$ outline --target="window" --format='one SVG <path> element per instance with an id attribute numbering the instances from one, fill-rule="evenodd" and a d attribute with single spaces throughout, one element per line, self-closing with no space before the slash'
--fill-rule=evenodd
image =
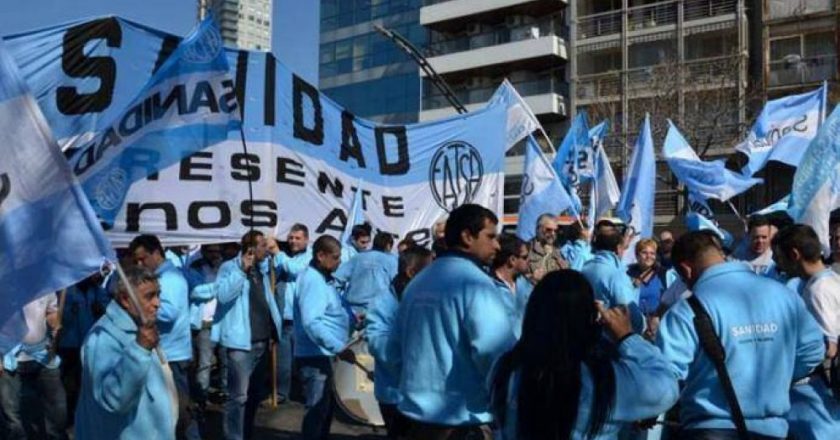
<path id="1" fill-rule="evenodd" d="M 771 61 L 783 60 L 787 56 L 792 55 L 801 56 L 801 45 L 800 36 L 796 36 L 792 37 L 787 37 L 775 39 L 770 41 L 770 55 Z"/>

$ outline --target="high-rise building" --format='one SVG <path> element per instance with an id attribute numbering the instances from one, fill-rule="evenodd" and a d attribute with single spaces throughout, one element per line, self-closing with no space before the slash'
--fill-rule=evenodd
<path id="1" fill-rule="evenodd" d="M 374 25 L 379 25 L 397 32 L 418 47 L 425 45 L 426 33 L 419 23 L 420 0 L 321 0 L 319 82 L 320 90 L 357 116 L 384 123 L 408 123 L 417 121 L 420 108 L 421 86 L 418 65 L 391 41 L 375 30 Z"/>
<path id="2" fill-rule="evenodd" d="M 500 0 L 488 1 L 460 0 L 426 0 L 420 11 L 420 22 L 429 32 L 429 42 L 426 52 L 428 62 L 451 87 L 458 99 L 469 110 L 483 106 L 506 77 L 524 98 L 555 143 L 563 136 L 567 122 L 568 84 L 567 79 L 567 30 L 566 1 L 550 0 Z M 518 210 L 522 177 L 524 148 L 520 145 L 510 151 L 506 161 L 505 196 L 504 211 L 510 223 Z M 428 79 L 424 79 L 421 120 L 430 120 L 454 114 L 455 110 Z"/>
<path id="3" fill-rule="evenodd" d="M 271 51 L 271 41 L 272 0 L 198 0 L 198 19 L 202 19 L 211 12 L 218 22 L 225 45 L 250 50 Z"/>

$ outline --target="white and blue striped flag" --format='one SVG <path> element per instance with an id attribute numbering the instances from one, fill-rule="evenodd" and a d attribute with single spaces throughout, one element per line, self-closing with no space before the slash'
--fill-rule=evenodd
<path id="1" fill-rule="evenodd" d="M 126 194 L 133 183 L 171 165 L 196 152 L 227 139 L 229 131 L 241 128 L 240 113 L 220 33 L 213 19 L 208 17 L 182 42 L 121 114 L 91 140 L 69 146 L 76 151 L 69 159 L 72 169 L 81 182 L 95 211 L 105 223 L 112 224 L 123 205 Z"/>
<path id="2" fill-rule="evenodd" d="M 526 150 L 517 227 L 517 236 L 526 241 L 533 239 L 536 234 L 536 222 L 540 215 L 545 214 L 558 215 L 567 210 L 571 210 L 575 217 L 579 216 L 569 195 L 559 178 L 532 135 L 526 140 Z"/>
<path id="3" fill-rule="evenodd" d="M 0 353 L 6 352 L 20 341 L 27 328 L 21 312 L 22 307 L 33 300 L 74 284 L 98 271 L 106 259 L 114 260 L 113 252 L 82 189 L 73 176 L 36 102 L 30 93 L 13 59 L 0 40 L 0 270 Z"/>
<path id="4" fill-rule="evenodd" d="M 825 109 L 827 101 L 827 84 L 824 83 L 821 87 L 811 92 L 790 96 L 768 101 L 744 141 L 735 148 L 748 156 L 750 162 L 741 170 L 744 175 L 751 176 L 763 168 L 769 160 L 778 161 L 793 166 L 798 166 L 809 144 L 816 134 L 825 117 Z"/>
<path id="5" fill-rule="evenodd" d="M 795 222 L 810 225 L 816 232 L 823 246 L 823 251 L 827 255 L 829 251 L 829 220 L 831 211 L 840 207 L 840 106 L 837 106 L 822 126 L 806 151 L 795 174 L 787 212 Z"/>

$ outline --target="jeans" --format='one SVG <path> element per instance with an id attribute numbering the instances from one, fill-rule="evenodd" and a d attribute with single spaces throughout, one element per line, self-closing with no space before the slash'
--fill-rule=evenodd
<path id="1" fill-rule="evenodd" d="M 683 440 L 739 440 L 739 438 L 736 430 L 722 429 L 691 429 L 689 430 L 685 430 L 680 433 L 679 438 Z M 766 436 L 750 433 L 750 438 L 753 440 L 784 440 L 780 438 Z"/>
<path id="2" fill-rule="evenodd" d="M 201 330 L 193 332 L 194 352 L 195 365 L 196 369 L 195 374 L 195 380 L 196 384 L 195 395 L 197 402 L 204 404 L 207 399 L 208 390 L 210 385 L 210 375 L 213 359 L 213 351 L 214 345 L 210 338 L 210 328 L 202 328 Z"/>
<path id="3" fill-rule="evenodd" d="M 225 412 L 223 420 L 223 435 L 226 440 L 239 440 L 251 438 L 256 410 L 262 398 L 266 396 L 268 388 L 266 384 L 268 377 L 269 360 L 268 341 L 252 342 L 250 351 L 227 348 L 226 352 L 228 361 L 228 386 L 229 398 L 225 405 Z"/>
<path id="4" fill-rule="evenodd" d="M 190 365 L 190 361 L 177 361 L 169 363 L 178 395 L 178 419 L 176 425 L 176 437 L 180 440 L 201 440 L 197 422 L 194 418 L 192 413 L 189 383 Z"/>
<path id="5" fill-rule="evenodd" d="M 284 320 L 281 332 L 281 338 L 278 344 L 277 377 L 278 387 L 277 392 L 281 400 L 290 398 L 293 366 L 293 349 L 294 339 L 293 341 L 294 325 L 292 320 Z"/>
<path id="6" fill-rule="evenodd" d="M 301 432 L 303 440 L 320 440 L 328 438 L 334 409 L 333 388 L 333 374 L 329 356 L 316 356 L 314 357 L 303 357 L 297 358 L 298 367 L 305 400 L 306 411 L 303 418 Z"/>
<path id="7" fill-rule="evenodd" d="M 14 440 L 31 438 L 58 439 L 67 439 L 66 429 L 67 425 L 67 402 L 59 368 L 47 368 L 35 361 L 18 362 L 17 371 L 4 371 L 0 378 L 0 410 L 5 426 L 5 439 Z"/>

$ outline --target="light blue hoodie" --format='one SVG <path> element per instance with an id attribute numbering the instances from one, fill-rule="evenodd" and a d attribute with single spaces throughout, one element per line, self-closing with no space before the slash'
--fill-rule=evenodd
<path id="1" fill-rule="evenodd" d="M 637 333 L 642 333 L 645 327 L 645 319 L 639 307 L 639 292 L 634 286 L 631 279 L 627 274 L 627 269 L 622 261 L 614 252 L 606 251 L 596 251 L 592 260 L 585 263 L 581 271 L 592 287 L 597 300 L 603 301 L 605 307 L 609 308 L 621 305 L 627 306 L 630 313 L 633 330 Z"/>
<path id="2" fill-rule="evenodd" d="M 285 282 L 284 301 L 282 313 L 283 320 L 294 320 L 294 304 L 297 288 L 297 279 L 302 272 L 307 268 L 312 258 L 311 248 L 309 248 L 293 256 L 288 256 L 285 252 L 280 252 L 274 256 L 274 264 L 276 268 L 278 280 Z"/>
<path id="3" fill-rule="evenodd" d="M 819 328 L 800 298 L 779 282 L 754 274 L 748 266 L 740 262 L 728 262 L 708 267 L 691 289 L 707 311 L 724 348 L 727 367 L 750 432 L 774 437 L 786 437 L 788 430 L 785 414 L 790 410 L 789 389 L 794 379 L 806 376 L 824 357 L 824 346 Z M 681 398 L 681 426 L 691 429 L 735 429 L 726 400 L 712 362 L 702 352 L 693 322 L 694 315 L 687 301 L 679 301 L 663 316 L 656 342 L 670 363 L 674 375 L 685 384 Z"/>
<path id="4" fill-rule="evenodd" d="M 214 318 L 214 324 L 211 331 L 211 340 L 227 348 L 249 351 L 251 347 L 250 306 L 251 285 L 246 274 L 241 268 L 241 254 L 235 258 L 222 264 L 214 284 L 218 302 Z M 280 340 L 280 333 L 282 326 L 282 318 L 277 307 L 275 297 L 272 293 L 270 280 L 268 272 L 269 261 L 266 259 L 258 263 L 264 287 L 263 295 L 265 296 L 276 332 L 277 340 Z"/>
<path id="5" fill-rule="evenodd" d="M 344 293 L 344 300 L 349 304 L 367 309 L 372 301 L 381 294 L 389 292 L 391 282 L 397 274 L 398 262 L 397 257 L 391 254 L 377 250 L 371 250 L 358 253 L 346 263 L 342 264 L 333 276 L 342 283 L 347 283 L 347 287 Z"/>
<path id="6" fill-rule="evenodd" d="M 187 282 L 181 270 L 169 260 L 165 260 L 155 271 L 159 278 L 160 292 L 160 307 L 157 317 L 158 328 L 160 332 L 160 344 L 168 361 L 173 362 L 191 360 L 192 354 L 190 319 L 189 290 Z"/>
<path id="7" fill-rule="evenodd" d="M 612 363 L 615 374 L 615 399 L 612 413 L 596 437 L 590 439 L 586 437 L 593 403 L 594 383 L 590 372 L 584 364 L 581 369 L 581 387 L 578 413 L 571 440 L 616 440 L 622 425 L 653 417 L 665 412 L 677 401 L 679 394 L 678 383 L 670 371 L 668 362 L 657 348 L 636 334 L 623 340 L 618 346 L 619 358 Z M 508 390 L 507 411 L 499 440 L 517 440 L 517 396 L 519 385 L 519 374 L 514 372 Z"/>
<path id="8" fill-rule="evenodd" d="M 58 342 L 59 348 L 80 348 L 85 337 L 95 321 L 93 314 L 93 307 L 95 303 L 104 307 L 108 304 L 109 300 L 105 293 L 105 289 L 97 285 L 84 290 L 76 285 L 67 288 L 63 312 L 61 329 L 61 335 Z"/>
<path id="9" fill-rule="evenodd" d="M 392 337 L 394 324 L 399 306 L 395 292 L 391 290 L 382 293 L 372 301 L 366 315 L 365 336 L 368 344 L 368 348 L 375 361 L 374 378 L 375 387 L 374 392 L 377 401 L 382 404 L 390 404 L 394 405 L 399 403 L 399 366 L 394 364 L 393 354 L 397 352 L 397 341 Z"/>
<path id="10" fill-rule="evenodd" d="M 294 324 L 294 332 L 295 340 L 294 357 L 333 356 L 339 353 L 349 341 L 350 319 L 347 310 L 343 307 L 340 296 L 333 285 L 334 281 L 326 278 L 324 274 L 311 264 L 299 277 L 298 282 Z"/>
<path id="11" fill-rule="evenodd" d="M 579 271 L 583 268 L 584 264 L 594 258 L 590 243 L 584 240 L 576 240 L 565 243 L 560 249 L 560 253 L 563 257 L 568 262 L 571 269 Z"/>
<path id="12" fill-rule="evenodd" d="M 137 328 L 129 314 L 114 300 L 108 306 L 105 314 L 94 326 L 84 343 L 82 351 L 82 385 L 75 418 L 75 439 L 175 439 L 175 404 L 166 385 L 163 368 L 156 354 L 136 344 Z"/>
<path id="13" fill-rule="evenodd" d="M 446 252 L 420 273 L 406 288 L 394 328 L 394 336 L 399 343 L 396 365 L 400 365 L 400 382 L 401 400 L 398 407 L 400 412 L 412 419 L 428 423 L 452 426 L 463 426 L 485 424 L 492 421 L 486 380 L 495 359 L 510 348 L 515 339 L 510 327 L 509 312 L 496 283 L 475 260 L 460 252 Z"/>

